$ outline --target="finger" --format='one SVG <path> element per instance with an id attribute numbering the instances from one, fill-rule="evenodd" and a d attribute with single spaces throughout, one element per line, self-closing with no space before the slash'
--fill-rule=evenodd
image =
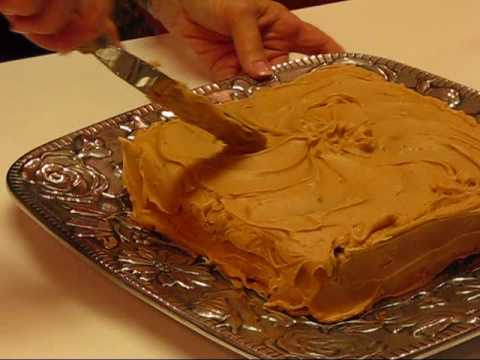
<path id="1" fill-rule="evenodd" d="M 10 15 L 29 16 L 35 15 L 42 11 L 45 7 L 45 0 L 0 0 L 0 12 L 6 15 Z"/>
<path id="2" fill-rule="evenodd" d="M 71 22 L 62 32 L 53 35 L 31 34 L 26 35 L 27 38 L 38 45 L 49 50 L 65 53 L 75 50 L 88 43 L 94 40 L 95 38 L 104 33 L 104 29 L 111 28 L 115 29 L 115 25 L 109 19 L 106 24 L 96 29 L 87 29 L 76 21 Z"/>
<path id="3" fill-rule="evenodd" d="M 59 33 L 50 35 L 40 34 L 28 34 L 27 37 L 38 45 L 47 49 L 55 51 L 66 52 L 74 50 L 92 41 L 97 37 L 106 33 L 116 40 L 116 27 L 109 17 L 111 9 L 111 5 L 110 1 L 104 0 L 100 1 L 94 0 L 85 0 L 81 3 L 81 7 L 73 14 L 71 22 L 63 29 Z"/>
<path id="4" fill-rule="evenodd" d="M 327 34 L 311 24 L 304 22 L 302 22 L 292 47 L 291 51 L 311 55 L 311 54 L 326 53 L 334 53 L 343 52 L 344 50 L 341 45 L 337 43 L 334 39 Z"/>
<path id="5" fill-rule="evenodd" d="M 241 68 L 236 56 L 233 52 L 231 55 L 222 57 L 217 62 L 213 63 L 210 69 L 212 77 L 215 81 L 220 81 L 231 78 L 237 75 L 241 72 Z"/>
<path id="6" fill-rule="evenodd" d="M 269 63 L 266 56 L 262 38 L 258 25 L 257 19 L 256 6 L 248 0 L 244 2 L 238 2 L 238 6 L 233 6 L 227 15 L 227 22 L 233 39 L 239 62 L 246 73 L 255 78 L 271 76 L 273 74 Z"/>
<path id="7" fill-rule="evenodd" d="M 46 8 L 38 15 L 26 17 L 22 16 L 15 16 L 10 19 L 12 27 L 12 31 L 23 33 L 50 34 L 54 34 L 60 32 L 67 24 L 71 22 L 74 12 L 75 6 L 73 1 L 57 0 L 47 0 Z"/>
<path id="8" fill-rule="evenodd" d="M 104 28 L 103 32 L 98 35 L 103 35 L 107 37 L 111 42 L 113 44 L 117 46 L 122 47 L 122 43 L 121 45 L 117 27 L 113 21 L 109 19 L 108 19 Z"/>
<path id="9" fill-rule="evenodd" d="M 267 60 L 268 58 L 270 64 L 275 65 L 289 60 L 289 52 L 284 50 L 270 49 L 267 48 L 266 50 Z"/>
<path id="10" fill-rule="evenodd" d="M 281 64 L 289 61 L 289 56 L 287 55 L 280 55 L 275 57 L 274 57 L 270 59 L 271 64 L 274 65 Z"/>

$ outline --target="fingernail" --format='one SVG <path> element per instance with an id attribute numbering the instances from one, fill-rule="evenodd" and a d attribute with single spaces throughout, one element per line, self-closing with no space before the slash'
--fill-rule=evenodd
<path id="1" fill-rule="evenodd" d="M 265 77 L 273 75 L 273 72 L 271 68 L 267 62 L 263 61 L 258 61 L 253 64 L 253 69 L 256 74 L 261 77 Z"/>

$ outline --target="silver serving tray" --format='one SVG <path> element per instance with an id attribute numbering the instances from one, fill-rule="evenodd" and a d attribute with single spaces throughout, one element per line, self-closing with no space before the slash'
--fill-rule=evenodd
<path id="1" fill-rule="evenodd" d="M 121 182 L 122 160 L 118 137 L 134 137 L 137 129 L 146 128 L 154 121 L 167 121 L 174 114 L 154 105 L 149 105 L 80 130 L 44 145 L 28 153 L 13 164 L 7 175 L 9 189 L 23 209 L 53 234 L 117 283 L 159 310 L 205 336 L 246 357 L 253 358 L 380 358 L 427 357 L 480 335 L 480 262 L 478 256 L 455 263 L 427 287 L 400 299 L 384 301 L 368 312 L 354 319 L 329 325 L 320 324 L 307 317 L 291 317 L 283 313 L 264 310 L 262 299 L 250 291 L 236 288 L 204 259 L 194 259 L 172 242 L 153 232 L 141 228 L 129 219 L 131 204 Z M 387 80 L 404 84 L 422 94 L 436 97 L 480 120 L 480 92 L 391 60 L 359 54 L 345 53 L 309 57 L 275 66 L 275 79 L 266 83 L 258 83 L 244 76 L 223 82 L 204 86 L 194 91 L 220 102 L 247 97 L 261 88 L 292 80 L 300 75 L 333 63 L 355 64 L 380 74 Z"/>

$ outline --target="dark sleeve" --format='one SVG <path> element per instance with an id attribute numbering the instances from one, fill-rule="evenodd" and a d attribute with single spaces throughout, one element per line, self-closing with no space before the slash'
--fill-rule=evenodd
<path id="1" fill-rule="evenodd" d="M 114 20 L 119 30 L 120 39 L 124 40 L 153 35 L 163 32 L 163 28 L 158 22 L 153 19 L 143 7 L 149 1 L 143 0 L 115 0 Z"/>

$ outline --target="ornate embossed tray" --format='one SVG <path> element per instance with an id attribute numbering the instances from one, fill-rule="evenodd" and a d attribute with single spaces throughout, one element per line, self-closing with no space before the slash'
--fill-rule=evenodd
<path id="1" fill-rule="evenodd" d="M 403 298 L 382 302 L 370 311 L 355 319 L 328 325 L 320 324 L 307 317 L 291 317 L 286 314 L 264 310 L 262 298 L 247 290 L 237 289 L 204 259 L 194 259 L 174 243 L 157 234 L 141 228 L 129 219 L 130 202 L 121 182 L 122 160 L 118 137 L 133 137 L 137 129 L 146 128 L 154 121 L 166 121 L 175 115 L 151 104 L 73 133 L 37 148 L 16 161 L 9 170 L 7 179 L 9 188 L 24 209 L 47 229 L 119 284 L 161 311 L 211 339 L 246 357 L 258 358 L 379 358 L 426 357 L 480 335 L 480 262 L 478 257 L 455 263 L 426 288 Z M 194 90 L 219 102 L 245 97 L 264 87 L 291 80 L 300 75 L 333 63 L 356 64 L 378 73 L 390 81 L 402 83 L 422 94 L 436 97 L 448 103 L 450 107 L 460 109 L 480 119 L 480 92 L 419 70 L 383 58 L 350 53 L 335 55 L 314 56 L 276 66 L 274 81 L 259 84 L 245 76 Z"/>

